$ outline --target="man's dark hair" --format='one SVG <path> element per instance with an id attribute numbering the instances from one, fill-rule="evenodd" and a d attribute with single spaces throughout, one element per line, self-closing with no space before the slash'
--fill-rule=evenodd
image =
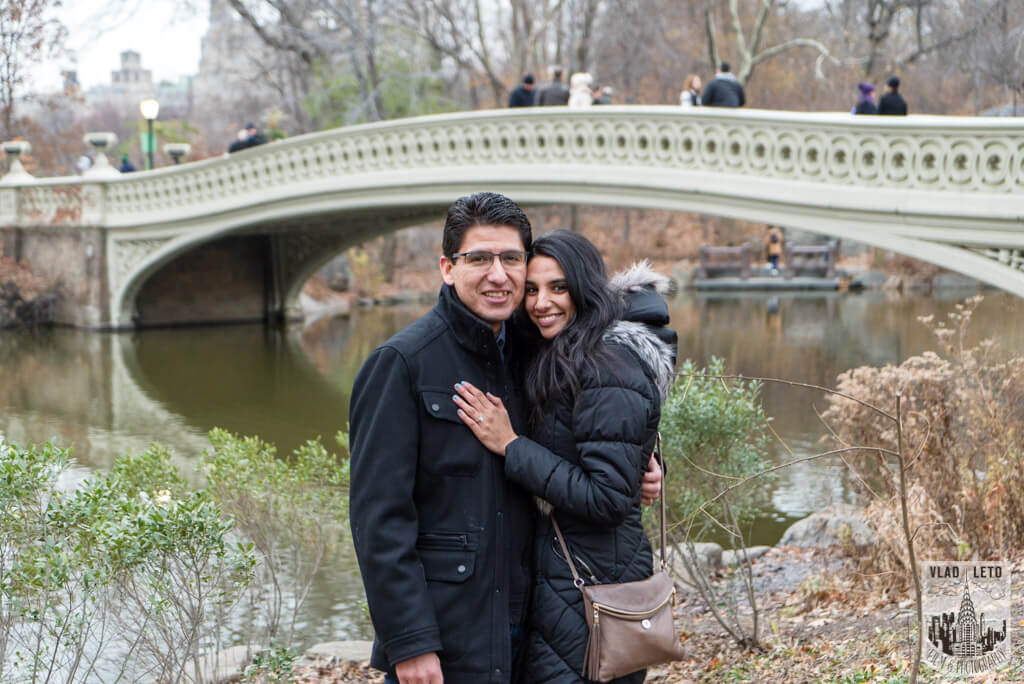
<path id="1" fill-rule="evenodd" d="M 888 79 L 887 84 L 890 87 L 894 90 L 898 90 L 900 83 L 900 79 L 895 76 Z"/>
<path id="2" fill-rule="evenodd" d="M 729 63 L 723 61 L 720 65 L 720 71 L 724 73 L 730 72 L 731 67 Z"/>
<path id="3" fill-rule="evenodd" d="M 605 331 L 622 315 L 622 301 L 611 291 L 603 258 L 597 248 L 581 234 L 559 230 L 538 238 L 533 244 L 530 257 L 544 256 L 552 258 L 558 263 L 564 274 L 570 298 L 575 308 L 575 314 L 562 331 L 552 339 L 539 343 L 539 350 L 527 370 L 524 386 L 533 411 L 530 419 L 535 422 L 541 419 L 550 402 L 565 394 L 572 396 L 579 392 L 582 373 L 587 365 L 597 368 L 598 362 L 609 358 L 602 342 Z"/>
<path id="4" fill-rule="evenodd" d="M 448 258 L 459 252 L 468 229 L 478 226 L 488 226 L 507 227 L 518 230 L 524 249 L 528 251 L 532 244 L 532 226 L 522 209 L 513 201 L 501 194 L 490 192 L 482 192 L 458 198 L 448 209 L 443 233 L 442 248 L 443 254 Z"/>
<path id="5" fill-rule="evenodd" d="M 561 80 L 563 73 L 562 67 L 557 67 L 552 69 L 552 80 Z"/>
<path id="6" fill-rule="evenodd" d="M 526 84 L 534 84 L 535 82 L 534 76 L 531 74 L 526 74 L 523 79 L 523 83 Z"/>

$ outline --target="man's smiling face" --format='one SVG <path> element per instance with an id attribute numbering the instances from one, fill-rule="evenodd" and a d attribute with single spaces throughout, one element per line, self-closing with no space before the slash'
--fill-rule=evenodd
<path id="1" fill-rule="evenodd" d="M 444 283 L 453 286 L 460 300 L 477 316 L 492 326 L 496 333 L 500 330 L 501 324 L 508 319 L 519 305 L 523 297 L 526 270 L 525 261 L 519 267 L 507 267 L 500 258 L 493 258 L 486 267 L 472 267 L 463 256 L 453 259 L 443 256 L 439 262 Z M 498 254 L 509 252 L 524 252 L 524 246 L 518 229 L 505 226 L 475 226 L 467 231 L 460 247 L 458 253 L 483 251 Z"/>

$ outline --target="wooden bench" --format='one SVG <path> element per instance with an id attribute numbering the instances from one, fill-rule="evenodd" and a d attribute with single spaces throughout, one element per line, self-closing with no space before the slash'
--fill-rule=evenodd
<path id="1" fill-rule="evenodd" d="M 699 250 L 700 267 L 698 273 L 698 277 L 704 279 L 715 276 L 724 275 L 737 275 L 743 279 L 749 278 L 751 272 L 752 250 L 750 244 L 744 243 L 743 245 L 732 247 L 714 247 L 707 245 L 702 245 Z"/>
<path id="2" fill-rule="evenodd" d="M 784 268 L 784 277 L 791 278 L 799 272 L 803 275 L 830 278 L 835 277 L 835 266 L 838 255 L 838 243 L 833 241 L 825 245 L 795 245 L 785 244 L 783 248 Z"/>

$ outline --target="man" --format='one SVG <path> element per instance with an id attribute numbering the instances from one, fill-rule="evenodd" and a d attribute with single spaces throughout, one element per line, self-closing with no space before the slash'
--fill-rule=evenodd
<path id="1" fill-rule="evenodd" d="M 488 451 L 462 423 L 452 398 L 455 383 L 465 380 L 502 398 L 517 431 L 524 427 L 520 389 L 514 384 L 515 326 L 505 323 L 522 301 L 532 229 L 526 216 L 514 202 L 496 193 L 479 193 L 458 199 L 447 211 L 439 268 L 444 282 L 437 304 L 430 312 L 377 348 L 369 357 L 354 382 L 350 406 L 351 479 L 349 520 L 375 632 L 371 666 L 389 672 L 387 681 L 408 684 L 506 683 L 511 681 L 520 624 L 525 616 L 531 572 L 529 551 L 533 529 L 533 507 L 529 495 L 504 478 L 504 460 Z M 645 496 L 649 499 L 661 474 L 645 475 Z"/>
<path id="2" fill-rule="evenodd" d="M 516 88 L 510 93 L 508 106 L 511 108 L 516 107 L 526 107 L 533 106 L 534 102 L 534 86 L 535 82 L 533 74 L 527 74 L 523 77 L 521 85 Z"/>
<path id="3" fill-rule="evenodd" d="M 561 67 L 556 66 L 552 68 L 552 81 L 543 87 L 539 92 L 535 103 L 540 106 L 563 106 L 568 104 L 570 93 L 568 88 L 562 80 L 563 72 Z"/>
<path id="4" fill-rule="evenodd" d="M 731 72 L 730 63 L 722 62 L 718 73 L 707 85 L 703 93 L 701 101 L 702 106 L 721 107 L 741 107 L 745 105 L 745 95 L 743 87 Z"/>
<path id="5" fill-rule="evenodd" d="M 228 149 L 229 154 L 235 152 L 252 147 L 267 143 L 269 139 L 260 132 L 255 123 L 249 121 L 243 130 L 239 135 L 239 139 L 231 143 Z"/>
<path id="6" fill-rule="evenodd" d="M 900 81 L 898 77 L 894 76 L 888 79 L 887 84 L 887 91 L 880 99 L 877 113 L 880 115 L 897 115 L 906 116 L 908 112 L 906 102 L 899 92 Z"/>

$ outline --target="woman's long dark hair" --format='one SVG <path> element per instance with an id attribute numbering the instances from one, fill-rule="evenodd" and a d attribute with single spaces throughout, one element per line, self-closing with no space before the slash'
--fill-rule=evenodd
<path id="1" fill-rule="evenodd" d="M 538 352 L 526 369 L 525 392 L 531 406 L 531 420 L 535 425 L 553 401 L 563 395 L 574 397 L 579 391 L 581 374 L 588 363 L 598 369 L 598 362 L 609 355 L 602 343 L 604 332 L 621 316 L 622 302 L 610 289 L 604 261 L 596 247 L 582 235 L 566 231 L 556 231 L 534 240 L 530 253 L 530 260 L 541 255 L 557 260 L 565 276 L 570 297 L 575 307 L 575 314 L 563 330 L 551 340 L 541 340 L 538 344 Z"/>

